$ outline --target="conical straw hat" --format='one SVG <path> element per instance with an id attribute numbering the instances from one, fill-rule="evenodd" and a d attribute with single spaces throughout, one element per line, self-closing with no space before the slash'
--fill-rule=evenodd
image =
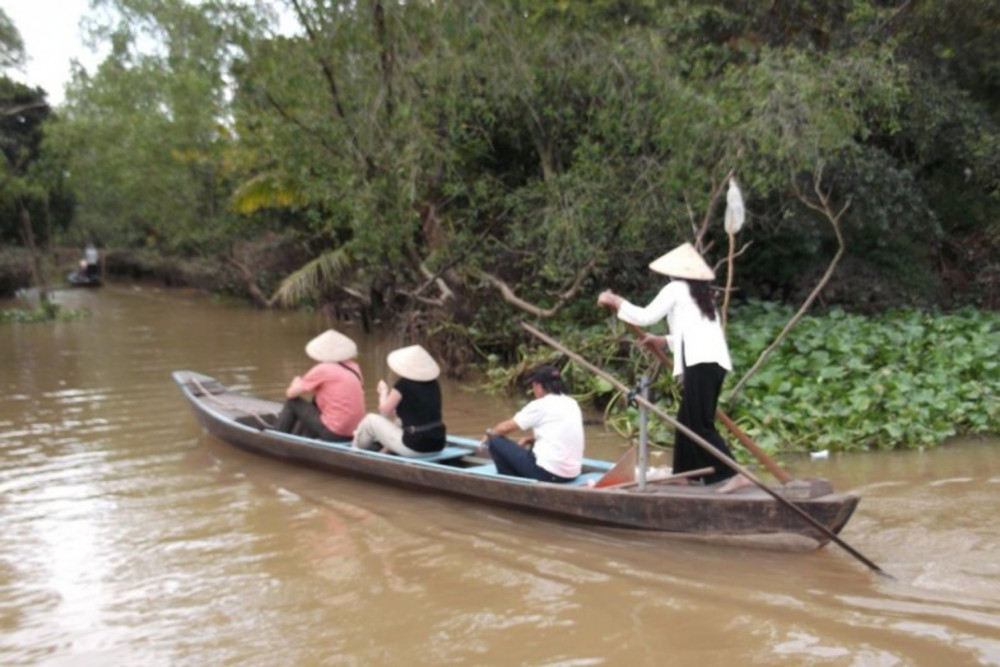
<path id="1" fill-rule="evenodd" d="M 416 381 L 430 381 L 436 379 L 440 373 L 440 369 L 438 365 L 428 352 L 421 345 L 413 345 L 392 351 L 387 355 L 387 364 L 395 373 L 404 378 Z"/>
<path id="2" fill-rule="evenodd" d="M 676 278 L 706 281 L 714 280 L 715 276 L 713 271 L 690 243 L 684 243 L 650 263 L 649 268 L 658 273 Z"/>
<path id="3" fill-rule="evenodd" d="M 355 357 L 357 353 L 357 346 L 350 338 L 332 329 L 329 329 L 311 340 L 305 347 L 306 354 L 311 358 L 319 362 L 341 362 Z"/>

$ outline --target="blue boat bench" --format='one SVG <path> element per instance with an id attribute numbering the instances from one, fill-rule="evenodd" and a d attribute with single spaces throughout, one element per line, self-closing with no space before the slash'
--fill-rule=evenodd
<path id="1" fill-rule="evenodd" d="M 412 461 L 433 462 L 439 462 L 468 456 L 475 453 L 467 447 L 455 446 L 447 446 L 440 451 L 416 457 L 399 457 L 392 453 L 372 452 L 380 455 Z M 351 441 L 324 441 L 295 434 L 281 433 L 285 437 L 306 442 L 314 446 L 339 449 L 351 448 Z"/>
<path id="2" fill-rule="evenodd" d="M 605 473 L 601 471 L 594 471 L 581 474 L 571 482 L 560 484 L 563 486 L 585 486 L 591 479 L 595 482 L 602 478 Z M 465 469 L 464 472 L 468 472 L 486 476 L 498 476 L 495 464 L 490 463 Z"/>
<path id="3" fill-rule="evenodd" d="M 411 461 L 438 462 L 472 455 L 475 452 L 466 447 L 454 446 L 447 446 L 441 451 L 415 457 L 411 457 Z"/>

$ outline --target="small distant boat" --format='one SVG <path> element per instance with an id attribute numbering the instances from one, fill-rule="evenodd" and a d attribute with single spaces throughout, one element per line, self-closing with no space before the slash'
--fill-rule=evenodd
<path id="1" fill-rule="evenodd" d="M 67 274 L 67 281 L 71 286 L 80 287 L 99 287 L 103 285 L 103 281 L 99 275 L 88 275 L 85 271 L 75 270 Z"/>
<path id="2" fill-rule="evenodd" d="M 585 458 L 582 475 L 571 484 L 554 484 L 499 474 L 492 462 L 477 455 L 477 439 L 450 436 L 443 451 L 415 459 L 351 448 L 350 443 L 332 443 L 277 431 L 270 428 L 283 404 L 232 391 L 216 379 L 191 371 L 174 371 L 173 378 L 193 408 L 198 421 L 207 432 L 225 442 L 248 451 L 297 464 L 371 478 L 381 482 L 503 506 L 570 521 L 728 541 L 757 540 L 800 548 L 816 548 L 830 541 L 828 536 L 761 489 L 751 486 L 729 494 L 719 494 L 714 487 L 647 482 L 642 490 L 635 481 L 606 483 L 620 467 L 611 462 Z M 824 479 L 794 481 L 773 489 L 835 535 L 845 526 L 860 500 L 855 494 L 835 493 Z"/>

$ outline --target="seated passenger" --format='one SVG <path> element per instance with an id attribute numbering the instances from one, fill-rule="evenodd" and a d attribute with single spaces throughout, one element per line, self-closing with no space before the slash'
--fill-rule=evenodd
<path id="1" fill-rule="evenodd" d="M 383 379 L 377 384 L 378 414 L 370 413 L 366 415 L 354 433 L 353 446 L 360 449 L 395 453 L 403 456 L 412 457 L 442 451 L 446 442 L 446 429 L 442 419 L 442 400 L 441 389 L 437 379 L 440 373 L 438 365 L 428 352 L 418 344 L 392 351 L 387 357 L 387 365 L 399 378 L 391 389 Z"/>
<path id="2" fill-rule="evenodd" d="M 330 329 L 311 340 L 305 347 L 306 354 L 318 363 L 303 376 L 293 378 L 286 391 L 286 401 L 277 419 L 276 430 L 291 433 L 299 424 L 302 435 L 327 441 L 350 441 L 355 429 L 364 415 L 363 377 L 358 363 L 352 360 L 357 354 L 356 344 L 348 337 L 334 330 Z M 313 400 L 306 400 L 306 394 L 312 394 Z"/>
<path id="3" fill-rule="evenodd" d="M 577 402 L 567 394 L 559 369 L 545 365 L 534 370 L 529 379 L 534 399 L 509 419 L 501 422 L 487 430 L 482 442 L 487 447 L 499 473 L 549 482 L 563 483 L 573 481 L 581 472 L 584 449 L 584 434 L 582 413 Z M 518 443 L 504 436 L 518 429 L 524 431 L 533 430 L 533 436 L 521 438 Z"/>

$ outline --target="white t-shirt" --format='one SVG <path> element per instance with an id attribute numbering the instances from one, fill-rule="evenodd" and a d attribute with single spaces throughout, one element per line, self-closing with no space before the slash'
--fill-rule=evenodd
<path id="1" fill-rule="evenodd" d="M 533 450 L 538 466 L 559 477 L 573 478 L 580 474 L 584 448 L 584 434 L 582 413 L 576 401 L 569 396 L 558 394 L 549 394 L 532 401 L 514 415 L 513 420 L 522 431 L 532 430 L 535 438 Z"/>
<path id="2" fill-rule="evenodd" d="M 728 371 L 732 371 L 732 363 L 718 313 L 713 321 L 705 318 L 691 295 L 688 282 L 676 279 L 668 283 L 645 309 L 623 300 L 618 311 L 618 319 L 640 327 L 649 326 L 666 317 L 670 334 L 667 338 L 669 346 L 675 358 L 673 376 L 682 376 L 684 361 L 688 366 L 713 362 L 718 364 Z"/>

